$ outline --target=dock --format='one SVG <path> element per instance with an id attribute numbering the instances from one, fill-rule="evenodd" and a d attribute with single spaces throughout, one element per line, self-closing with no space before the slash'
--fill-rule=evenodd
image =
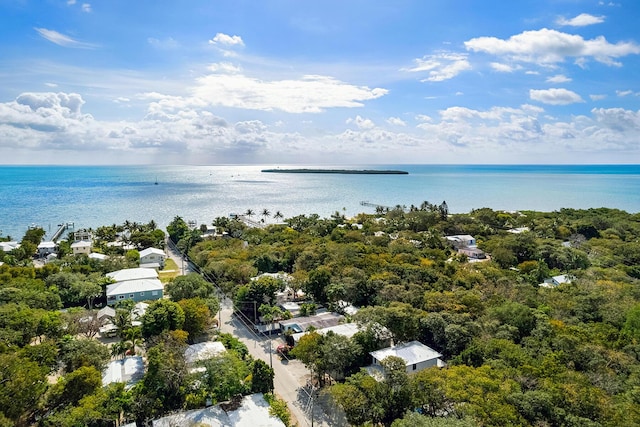
<path id="1" fill-rule="evenodd" d="M 72 222 L 65 222 L 61 224 L 59 224 L 59 228 L 57 230 L 53 235 L 51 239 L 51 241 L 57 242 L 57 241 L 63 234 L 63 233 L 69 229 L 73 229 L 74 227 L 74 223 Z"/>

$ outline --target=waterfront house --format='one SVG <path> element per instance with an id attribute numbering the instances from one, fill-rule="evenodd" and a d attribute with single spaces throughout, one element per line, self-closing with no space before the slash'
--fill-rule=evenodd
<path id="1" fill-rule="evenodd" d="M 51 254 L 53 254 L 57 253 L 57 245 L 55 242 L 51 241 L 46 241 L 40 243 L 37 248 L 37 252 L 39 257 L 43 258 Z"/>
<path id="2" fill-rule="evenodd" d="M 9 241 L 7 242 L 0 242 L 0 251 L 7 253 L 11 252 L 11 251 L 20 247 L 20 243 L 16 241 Z"/>
<path id="3" fill-rule="evenodd" d="M 87 241 L 91 242 L 93 240 L 93 236 L 92 232 L 86 229 L 81 229 L 79 230 L 78 230 L 73 233 L 73 237 L 75 241 Z"/>
<path id="4" fill-rule="evenodd" d="M 71 248 L 73 255 L 78 255 L 83 254 L 88 255 L 91 253 L 92 245 L 91 241 L 83 240 L 79 241 L 77 241 L 71 244 Z"/>
<path id="5" fill-rule="evenodd" d="M 165 262 L 167 256 L 163 250 L 151 247 L 143 250 L 139 252 L 140 258 L 140 266 L 148 268 L 158 268 L 160 269 L 164 268 Z"/>
<path id="6" fill-rule="evenodd" d="M 375 351 L 370 353 L 373 359 L 373 364 L 367 369 L 374 376 L 379 375 L 383 370 L 381 363 L 384 359 L 390 356 L 395 356 L 401 358 L 405 364 L 407 373 L 416 373 L 424 369 L 431 367 L 442 367 L 446 365 L 444 361 L 440 359 L 442 355 L 436 351 L 418 341 L 412 341 L 406 343 L 400 344 Z"/>
<path id="7" fill-rule="evenodd" d="M 156 270 L 149 268 L 132 268 L 109 273 L 106 275 L 115 281 L 115 283 L 108 285 L 106 289 L 107 304 L 112 305 L 121 300 L 129 299 L 136 302 L 161 299 L 163 296 L 164 286 L 158 278 L 158 274 Z"/>

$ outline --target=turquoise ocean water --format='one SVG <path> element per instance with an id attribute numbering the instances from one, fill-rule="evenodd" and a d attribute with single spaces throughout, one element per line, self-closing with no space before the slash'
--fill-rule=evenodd
<path id="1" fill-rule="evenodd" d="M 566 208 L 612 207 L 635 213 L 640 212 L 640 165 L 591 165 L 587 166 L 541 165 L 412 165 L 340 166 L 335 168 L 375 169 L 399 169 L 408 171 L 410 175 L 367 175 L 277 174 L 260 173 L 273 165 L 259 166 L 150 166 L 130 167 L 0 166 L 0 228 L 2 235 L 20 239 L 29 225 L 36 224 L 53 234 L 60 222 L 74 222 L 76 229 L 130 221 L 147 222 L 153 218 L 162 228 L 178 214 L 186 220 L 209 223 L 216 217 L 253 209 L 257 220 L 265 207 L 272 213 L 279 210 L 285 217 L 313 213 L 326 217 L 338 210 L 348 216 L 361 212 L 374 212 L 374 208 L 362 206 L 360 202 L 364 201 L 387 206 L 419 204 L 425 200 L 436 204 L 446 200 L 451 212 L 460 213 L 483 207 L 499 210 L 529 210 L 550 211 Z"/>

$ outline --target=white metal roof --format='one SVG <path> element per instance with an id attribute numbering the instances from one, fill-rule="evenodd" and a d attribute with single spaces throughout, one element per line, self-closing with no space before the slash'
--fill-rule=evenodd
<path id="1" fill-rule="evenodd" d="M 72 248 L 81 247 L 91 247 L 92 245 L 93 244 L 89 241 L 77 241 L 73 243 L 72 243 L 70 247 Z"/>
<path id="2" fill-rule="evenodd" d="M 123 359 L 110 362 L 107 367 L 103 372 L 102 381 L 103 386 L 116 382 L 122 382 L 131 385 L 138 380 L 144 375 L 144 363 L 142 357 L 138 356 L 131 357 L 127 357 Z"/>
<path id="3" fill-rule="evenodd" d="M 113 272 L 108 273 L 105 275 L 111 278 L 117 282 L 121 282 L 130 280 L 145 279 L 158 279 L 158 274 L 156 270 L 149 268 L 131 268 L 129 269 L 124 269 Z"/>
<path id="4" fill-rule="evenodd" d="M 335 326 L 325 327 L 327 328 L 316 329 L 315 332 L 324 335 L 330 331 L 338 335 L 341 335 L 350 338 L 354 336 L 359 330 L 360 332 L 360 327 L 355 323 L 345 323 L 343 324 L 339 324 Z M 294 333 L 292 336 L 296 344 L 300 338 L 310 332 L 301 332 L 299 333 Z"/>
<path id="5" fill-rule="evenodd" d="M 89 254 L 88 257 L 92 259 L 104 260 L 108 258 L 108 256 L 100 253 L 98 253 L 93 252 Z"/>
<path id="6" fill-rule="evenodd" d="M 261 393 L 242 397 L 241 405 L 238 409 L 225 411 L 217 405 L 202 409 L 183 412 L 158 419 L 153 421 L 152 425 L 155 427 L 165 427 L 199 425 L 214 427 L 285 427 L 285 424 L 278 418 L 269 414 L 269 405 L 265 400 Z"/>
<path id="7" fill-rule="evenodd" d="M 417 341 L 410 341 L 412 342 L 405 343 L 379 350 L 369 353 L 380 362 L 389 356 L 396 356 L 402 358 L 407 366 L 443 357 L 441 354 L 427 346 Z"/>
<path id="8" fill-rule="evenodd" d="M 152 248 L 147 248 L 139 252 L 139 254 L 141 258 L 152 254 L 164 256 L 166 256 L 165 252 L 163 250 L 151 247 Z"/>
<path id="9" fill-rule="evenodd" d="M 135 280 L 129 280 L 108 285 L 107 284 L 106 293 L 107 297 L 120 294 L 128 294 L 140 292 L 164 290 L 164 286 L 159 279 L 139 279 Z"/>
<path id="10" fill-rule="evenodd" d="M 208 341 L 188 346 L 185 352 L 185 361 L 190 364 L 194 363 L 198 361 L 206 360 L 216 356 L 227 351 L 222 342 L 217 341 Z"/>

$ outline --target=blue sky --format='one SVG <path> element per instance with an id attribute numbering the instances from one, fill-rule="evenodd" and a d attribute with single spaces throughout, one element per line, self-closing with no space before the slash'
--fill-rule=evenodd
<path id="1" fill-rule="evenodd" d="M 369 164 L 416 163 L 640 163 L 640 5 L 638 1 L 527 0 L 509 2 L 489 0 L 420 0 L 228 1 L 0 0 L 0 164 Z"/>

